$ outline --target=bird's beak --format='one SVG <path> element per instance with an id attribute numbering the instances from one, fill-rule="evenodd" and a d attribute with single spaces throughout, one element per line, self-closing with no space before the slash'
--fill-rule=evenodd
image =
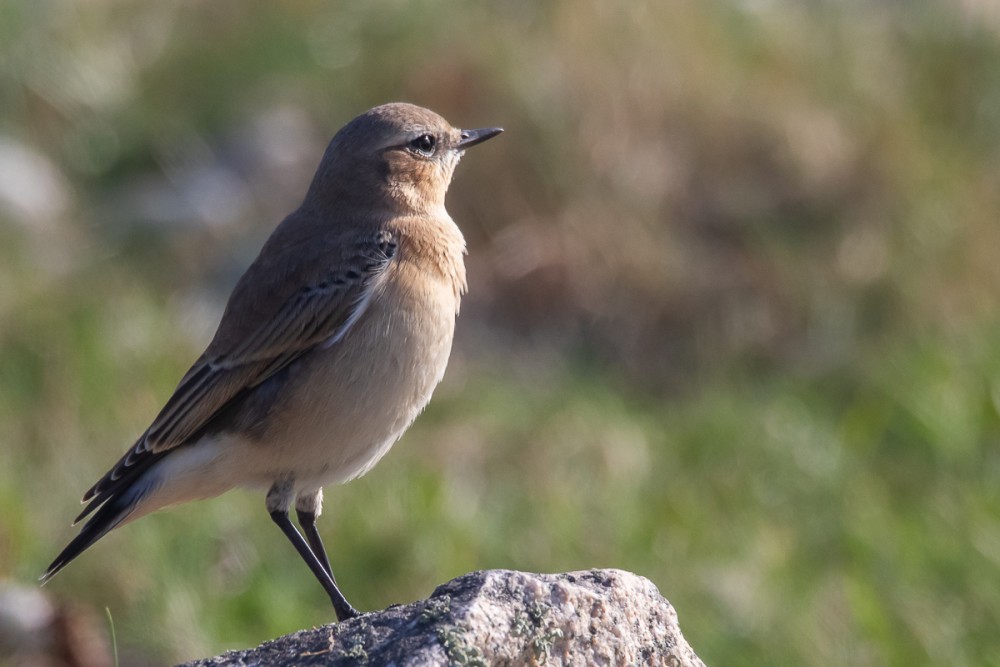
<path id="1" fill-rule="evenodd" d="M 498 135 L 503 132 L 503 128 L 481 128 L 483 129 L 465 130 L 461 130 L 461 138 L 456 147 L 459 150 L 464 150 L 467 148 L 483 142 Z"/>

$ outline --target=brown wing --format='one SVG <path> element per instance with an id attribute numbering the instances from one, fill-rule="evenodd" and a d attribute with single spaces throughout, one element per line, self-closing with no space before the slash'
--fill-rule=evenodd
<path id="1" fill-rule="evenodd" d="M 387 232 L 370 233 L 345 247 L 324 249 L 321 242 L 268 255 L 264 251 L 235 289 L 212 344 L 186 374 L 148 430 L 119 461 L 82 499 L 92 503 L 78 519 L 89 513 L 134 466 L 139 469 L 143 461 L 187 442 L 242 390 L 256 386 L 308 350 L 320 344 L 333 345 L 341 339 L 364 312 L 382 276 L 395 254 L 396 240 Z M 288 264 L 287 252 L 302 256 L 296 265 Z M 310 272 L 310 267 L 333 267 Z M 323 255 L 334 255 L 323 262 Z"/>

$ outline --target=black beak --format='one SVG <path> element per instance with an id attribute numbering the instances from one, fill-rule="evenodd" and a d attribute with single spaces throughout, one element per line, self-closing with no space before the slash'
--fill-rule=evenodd
<path id="1" fill-rule="evenodd" d="M 498 135 L 503 132 L 503 128 L 481 128 L 483 129 L 466 130 L 462 130 L 461 134 L 461 138 L 456 147 L 459 150 L 464 150 L 467 148 L 483 142 Z"/>

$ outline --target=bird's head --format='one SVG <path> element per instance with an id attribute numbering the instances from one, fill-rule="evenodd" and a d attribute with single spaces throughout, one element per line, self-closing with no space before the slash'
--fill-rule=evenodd
<path id="1" fill-rule="evenodd" d="M 353 119 L 338 132 L 329 145 L 309 193 L 336 198 L 341 202 L 354 201 L 363 206 L 388 206 L 396 213 L 425 213 L 443 207 L 445 195 L 456 167 L 466 149 L 502 133 L 502 128 L 463 130 L 452 127 L 445 119 L 430 110 L 407 103 L 391 103 L 375 107 Z"/>

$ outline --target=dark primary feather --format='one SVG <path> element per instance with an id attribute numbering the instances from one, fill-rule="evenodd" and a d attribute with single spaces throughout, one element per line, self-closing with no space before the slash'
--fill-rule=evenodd
<path id="1" fill-rule="evenodd" d="M 81 553 L 119 524 L 130 514 L 147 490 L 138 485 L 130 485 L 108 499 L 88 521 L 79 533 L 62 551 L 49 566 L 41 578 L 42 585 Z"/>

